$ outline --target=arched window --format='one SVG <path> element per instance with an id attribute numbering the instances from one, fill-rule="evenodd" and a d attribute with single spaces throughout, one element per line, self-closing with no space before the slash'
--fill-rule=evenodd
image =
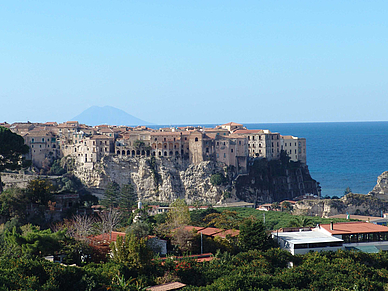
<path id="1" fill-rule="evenodd" d="M 198 142 L 198 137 L 196 137 L 195 140 L 195 142 Z"/>

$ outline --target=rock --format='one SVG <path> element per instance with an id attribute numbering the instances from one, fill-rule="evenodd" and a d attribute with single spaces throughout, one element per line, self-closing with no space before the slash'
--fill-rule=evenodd
<path id="1" fill-rule="evenodd" d="M 381 174 L 381 175 L 378 176 L 377 183 L 371 192 L 369 192 L 369 194 L 375 197 L 385 201 L 388 201 L 388 171 L 386 171 Z"/>

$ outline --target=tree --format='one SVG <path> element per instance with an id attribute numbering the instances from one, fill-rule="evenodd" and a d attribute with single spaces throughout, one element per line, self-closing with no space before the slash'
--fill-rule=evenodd
<path id="1" fill-rule="evenodd" d="M 112 253 L 112 258 L 115 262 L 124 264 L 131 269 L 135 269 L 140 270 L 149 265 L 153 256 L 152 251 L 148 247 L 146 243 L 147 240 L 143 238 L 138 239 L 138 238 L 131 234 L 128 234 L 124 236 L 126 237 L 118 236 L 116 242 L 112 242 L 110 246 Z"/>
<path id="2" fill-rule="evenodd" d="M 297 216 L 292 220 L 290 221 L 289 226 L 292 227 L 306 227 L 313 226 L 314 224 L 310 218 L 305 216 Z"/>
<path id="3" fill-rule="evenodd" d="M 210 226 L 225 229 L 238 229 L 242 219 L 243 218 L 239 217 L 236 211 L 225 210 L 221 212 L 223 213 L 212 213 L 207 215 L 204 219 L 204 221 L 208 222 L 207 225 Z"/>
<path id="4" fill-rule="evenodd" d="M 189 208 L 184 199 L 177 199 L 172 203 L 170 205 L 170 209 L 168 213 L 167 214 L 167 223 L 172 226 L 172 228 L 180 227 L 181 226 L 190 224 L 191 221 Z"/>
<path id="5" fill-rule="evenodd" d="M 214 186 L 218 186 L 226 183 L 227 181 L 225 177 L 222 173 L 215 173 L 217 174 L 213 174 L 210 179 L 210 183 Z"/>
<path id="6" fill-rule="evenodd" d="M 143 221 L 139 221 L 139 222 L 134 223 L 128 227 L 126 232 L 133 235 L 138 238 L 146 238 L 150 232 L 150 228 L 148 224 L 147 223 Z"/>
<path id="7" fill-rule="evenodd" d="M 33 203 L 40 205 L 47 206 L 48 202 L 52 199 L 54 187 L 52 183 L 47 179 L 43 179 L 39 177 L 36 179 L 29 181 L 28 185 L 27 186 L 27 196 L 32 204 Z"/>
<path id="8" fill-rule="evenodd" d="M 0 194 L 0 214 L 8 218 L 9 219 L 13 217 L 25 218 L 26 209 L 26 205 L 28 201 L 25 193 L 22 189 L 18 188 L 9 188 Z"/>
<path id="9" fill-rule="evenodd" d="M 74 215 L 72 219 L 72 225 L 74 229 L 74 238 L 78 240 L 85 240 L 88 236 L 92 234 L 94 223 L 95 225 L 96 221 L 95 217 L 91 216 L 83 215 Z"/>
<path id="10" fill-rule="evenodd" d="M 137 199 L 137 195 L 135 190 L 132 184 L 126 184 L 121 186 L 120 192 L 119 207 L 125 209 L 126 211 L 130 211 L 133 206 L 136 205 Z"/>
<path id="11" fill-rule="evenodd" d="M 120 192 L 120 188 L 119 184 L 113 181 L 113 182 L 108 183 L 108 184 L 105 190 L 105 196 L 103 200 L 102 198 L 101 204 L 108 208 L 110 208 L 117 207 L 119 202 Z"/>
<path id="12" fill-rule="evenodd" d="M 352 193 L 352 191 L 350 187 L 347 187 L 344 192 L 344 196 L 345 195 Z"/>
<path id="13" fill-rule="evenodd" d="M 110 208 L 110 209 L 103 211 L 98 214 L 101 220 L 101 225 L 102 233 L 109 233 L 110 237 L 112 232 L 121 221 L 122 215 L 121 217 L 121 213 L 118 210 Z"/>
<path id="14" fill-rule="evenodd" d="M 246 219 L 240 227 L 239 242 L 240 247 L 243 251 L 254 250 L 254 249 L 261 250 L 265 250 L 271 247 L 273 243 L 272 239 L 270 237 L 266 232 L 264 224 L 261 220 L 253 219 L 255 218 L 249 218 L 251 219 Z"/>
<path id="15" fill-rule="evenodd" d="M 28 166 L 30 163 L 25 163 L 23 159 L 23 155 L 28 154 L 29 150 L 28 146 L 24 144 L 24 140 L 21 136 L 11 132 L 9 129 L 0 126 L 0 172 L 1 172 L 7 169 L 11 170 L 15 170 L 19 169 L 24 166 Z M 0 176 L 0 192 L 1 194 L 3 189 L 1 179 L 1 174 Z"/>

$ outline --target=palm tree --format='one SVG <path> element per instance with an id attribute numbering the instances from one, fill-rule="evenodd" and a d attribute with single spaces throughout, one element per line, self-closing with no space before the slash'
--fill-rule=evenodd
<path id="1" fill-rule="evenodd" d="M 313 226 L 313 222 L 312 221 L 309 217 L 303 216 L 298 216 L 289 222 L 289 226 L 292 227 L 306 227 Z"/>

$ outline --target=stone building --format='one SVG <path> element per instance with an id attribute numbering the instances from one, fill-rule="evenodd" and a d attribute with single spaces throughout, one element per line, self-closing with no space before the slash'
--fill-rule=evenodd
<path id="1" fill-rule="evenodd" d="M 51 160 L 60 157 L 60 152 L 56 135 L 51 132 L 52 131 L 46 130 L 33 130 L 22 135 L 24 139 L 26 145 L 28 145 L 30 149 L 29 153 L 26 155 L 26 159 L 31 160 L 33 165 L 39 168 L 41 168 L 45 159 Z"/>

